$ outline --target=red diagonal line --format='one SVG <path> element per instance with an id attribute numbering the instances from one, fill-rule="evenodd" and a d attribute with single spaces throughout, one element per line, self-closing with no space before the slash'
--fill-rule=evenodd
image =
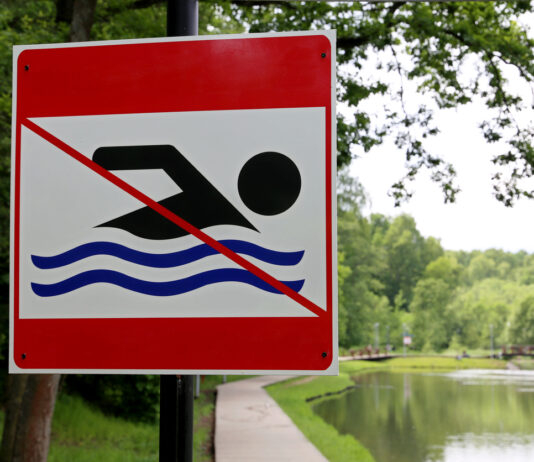
<path id="1" fill-rule="evenodd" d="M 188 222 L 124 181 L 120 178 L 96 163 L 59 139 L 33 122 L 26 118 L 21 121 L 23 125 L 53 145 L 92 170 L 175 224 L 196 237 L 243 268 L 250 272 L 306 308 L 318 316 L 324 315 L 325 311 L 311 301 L 245 259 Z"/>

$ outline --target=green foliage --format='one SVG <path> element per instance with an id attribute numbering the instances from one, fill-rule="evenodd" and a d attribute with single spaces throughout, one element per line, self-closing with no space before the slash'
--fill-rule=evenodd
<path id="1" fill-rule="evenodd" d="M 439 279 L 422 279 L 417 284 L 414 291 L 414 296 L 410 306 L 410 310 L 414 316 L 413 328 L 414 336 L 414 348 L 425 351 L 439 351 L 445 348 L 448 344 L 451 331 L 451 320 L 447 308 L 452 296 L 451 288 L 443 281 Z"/>
<path id="2" fill-rule="evenodd" d="M 340 327 L 340 346 L 345 347 L 360 347 L 374 343 L 374 324 L 379 322 L 379 334 L 382 346 L 389 340 L 390 345 L 401 348 L 402 324 L 406 323 L 414 337 L 413 349 L 427 351 L 433 351 L 490 348 L 492 327 L 495 349 L 508 343 L 521 343 L 508 328 L 523 299 L 534 294 L 534 256 L 521 252 L 514 254 L 498 250 L 463 252 L 443 251 L 438 240 L 431 237 L 425 239 L 420 233 L 413 218 L 406 215 L 391 218 L 376 214 L 366 217 L 361 211 L 365 206 L 366 195 L 357 181 L 342 173 L 340 179 L 338 214 L 338 246 L 341 253 L 339 261 Z"/>
<path id="3" fill-rule="evenodd" d="M 423 277 L 427 279 L 430 278 L 443 280 L 452 290 L 460 284 L 463 273 L 463 269 L 454 256 L 450 255 L 446 255 L 437 258 L 429 263 L 425 269 Z"/>
<path id="4" fill-rule="evenodd" d="M 490 348 L 490 325 L 493 325 L 494 339 L 495 346 L 518 342 L 508 333 L 508 324 L 517 310 L 521 301 L 530 294 L 534 295 L 534 285 L 522 285 L 515 281 L 504 280 L 489 278 L 478 282 L 470 287 L 465 287 L 459 290 L 455 298 L 448 307 L 455 324 L 454 331 L 460 344 L 470 348 L 481 347 Z"/>
<path id="5" fill-rule="evenodd" d="M 159 376 L 139 375 L 75 375 L 66 377 L 66 388 L 68 392 L 78 394 L 86 400 L 102 409 L 107 413 L 127 419 L 148 422 L 153 422 L 157 414 L 159 403 Z"/>
<path id="6" fill-rule="evenodd" d="M 519 310 L 516 314 L 514 320 L 512 327 L 512 337 L 516 343 L 531 345 L 534 345 L 534 296 L 529 296 L 521 302 Z"/>
<path id="7" fill-rule="evenodd" d="M 89 462 L 102 460 L 109 461 L 129 461 L 133 462 L 152 461 L 157 458 L 158 450 L 158 428 L 156 424 L 137 423 L 129 422 L 119 418 L 109 417 L 89 406 L 78 397 L 61 395 L 56 405 L 52 429 L 53 433 L 49 457 L 49 461 L 54 462 L 75 461 Z"/>
<path id="8" fill-rule="evenodd" d="M 374 323 L 379 323 L 379 334 L 383 344 L 387 342 L 392 345 L 400 346 L 402 330 L 402 310 L 407 310 L 414 286 L 429 262 L 442 255 L 443 251 L 439 242 L 433 238 L 424 239 L 417 229 L 413 218 L 403 215 L 393 219 L 376 214 L 368 218 L 363 216 L 361 210 L 365 205 L 366 197 L 357 180 L 350 178 L 342 171 L 339 178 L 338 205 L 338 247 L 343 256 L 341 261 L 343 274 L 339 281 L 340 293 L 340 342 L 342 346 L 357 345 L 361 346 L 374 343 Z"/>
<path id="9" fill-rule="evenodd" d="M 492 277 L 496 276 L 497 270 L 494 260 L 482 254 L 479 254 L 472 259 L 467 270 L 468 276 L 471 283 Z"/>
<path id="10" fill-rule="evenodd" d="M 367 220 L 362 216 L 360 209 L 365 202 L 365 196 L 358 182 L 341 173 L 339 183 L 338 206 L 338 248 L 343 256 L 342 263 L 343 267 L 349 268 L 350 272 L 343 269 L 343 276 L 339 283 L 340 291 L 342 295 L 340 312 L 342 323 L 340 331 L 341 344 L 346 346 L 351 345 L 369 343 L 370 339 L 369 335 L 370 327 L 376 320 L 373 313 L 377 304 L 381 303 L 379 294 L 382 285 L 378 278 L 379 274 L 384 267 L 383 262 L 383 256 L 380 249 L 372 245 L 372 230 Z"/>
<path id="11" fill-rule="evenodd" d="M 343 288 L 345 284 L 345 281 L 351 273 L 350 267 L 344 265 L 344 254 L 338 251 L 338 269 L 337 267 L 338 275 L 338 327 L 339 343 L 343 345 L 347 343 L 347 327 L 348 323 L 347 300 Z"/>
<path id="12" fill-rule="evenodd" d="M 421 277 L 426 266 L 432 261 L 444 253 L 439 242 L 433 238 L 424 239 L 416 228 L 416 224 L 413 218 L 407 215 L 400 215 L 393 220 L 388 228 L 383 241 L 387 257 L 387 270 L 384 274 L 382 279 L 385 285 L 385 292 L 392 304 L 400 291 L 407 304 L 411 302 L 413 288 L 417 281 Z"/>
<path id="13" fill-rule="evenodd" d="M 250 2 L 232 8 L 234 16 L 248 23 L 250 32 L 321 29 L 336 29 L 338 56 L 338 99 L 353 112 L 351 116 L 339 117 L 338 166 L 346 165 L 355 154 L 368 151 L 392 134 L 399 149 L 404 151 L 407 163 L 407 172 L 392 188 L 391 194 L 398 203 L 412 195 L 408 185 L 420 169 L 429 169 L 432 179 L 440 184 L 446 201 L 454 201 L 459 189 L 455 182 L 455 168 L 427 149 L 426 141 L 440 131 L 433 120 L 435 109 L 454 108 L 479 99 L 489 109 L 481 116 L 480 127 L 488 143 L 503 142 L 509 147 L 492 161 L 502 169 L 493 177 L 496 198 L 509 206 L 520 196 L 532 197 L 533 192 L 522 187 L 519 179 L 533 176 L 532 123 L 521 123 L 520 113 L 529 108 L 517 93 L 517 81 L 530 86 L 534 73 L 533 41 L 519 21 L 520 16 L 533 10 L 532 2 L 523 0 L 504 2 L 405 2 L 386 3 L 364 2 L 308 2 L 296 3 L 266 2 L 260 6 Z M 404 96 L 407 86 L 416 87 L 420 95 L 428 97 L 422 105 L 411 104 Z M 509 82 L 510 68 L 514 69 L 514 86 Z M 369 109 L 368 100 L 373 100 L 377 112 Z M 397 82 L 387 78 L 387 73 L 398 77 Z M 383 106 L 375 101 L 383 101 Z"/>

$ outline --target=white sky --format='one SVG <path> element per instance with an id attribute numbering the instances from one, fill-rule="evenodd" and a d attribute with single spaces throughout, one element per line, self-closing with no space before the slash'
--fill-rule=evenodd
<path id="1" fill-rule="evenodd" d="M 423 235 L 439 238 L 444 248 L 452 250 L 467 250 L 497 248 L 513 252 L 523 250 L 534 253 L 534 200 L 521 199 L 511 208 L 506 207 L 496 200 L 492 194 L 491 177 L 496 170 L 490 159 L 496 154 L 503 152 L 498 146 L 486 144 L 477 125 L 484 119 L 484 106 L 473 104 L 456 110 L 440 111 L 436 116 L 441 133 L 427 144 L 430 152 L 438 155 L 453 164 L 457 172 L 457 183 L 461 189 L 455 204 L 444 204 L 443 195 L 438 185 L 432 182 L 423 170 L 414 181 L 407 186 L 415 193 L 408 203 L 396 208 L 393 199 L 386 195 L 392 184 L 404 176 L 404 153 L 395 146 L 392 139 L 367 154 L 363 154 L 351 164 L 351 174 L 359 179 L 368 194 L 371 204 L 367 211 L 392 216 L 407 213 L 414 217 L 418 228 Z M 414 103 L 421 99 L 413 90 L 408 89 L 405 99 Z M 529 119 L 534 115 L 534 110 L 530 110 Z M 531 100 L 531 94 L 526 97 Z"/>

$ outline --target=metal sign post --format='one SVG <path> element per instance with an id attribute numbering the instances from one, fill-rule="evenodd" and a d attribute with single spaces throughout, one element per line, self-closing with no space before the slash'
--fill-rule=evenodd
<path id="1" fill-rule="evenodd" d="M 194 396 L 192 375 L 160 375 L 160 422 L 159 445 L 159 462 L 193 462 L 193 409 Z M 167 7 L 167 36 L 185 36 L 198 34 L 198 0 L 168 0 Z"/>
<path id="2" fill-rule="evenodd" d="M 181 36 L 198 35 L 198 0 L 168 0 L 167 5 L 167 36 Z"/>

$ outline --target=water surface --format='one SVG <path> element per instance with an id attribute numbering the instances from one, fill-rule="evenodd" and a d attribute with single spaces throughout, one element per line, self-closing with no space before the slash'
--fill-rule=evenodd
<path id="1" fill-rule="evenodd" d="M 352 435 L 368 448 L 377 462 L 464 462 L 473 461 L 496 462 L 534 462 L 534 373 L 519 371 L 472 371 L 443 374 L 379 372 L 365 374 L 354 377 L 356 388 L 335 398 L 320 402 L 313 408 L 325 421 L 335 426 L 340 433 Z"/>

